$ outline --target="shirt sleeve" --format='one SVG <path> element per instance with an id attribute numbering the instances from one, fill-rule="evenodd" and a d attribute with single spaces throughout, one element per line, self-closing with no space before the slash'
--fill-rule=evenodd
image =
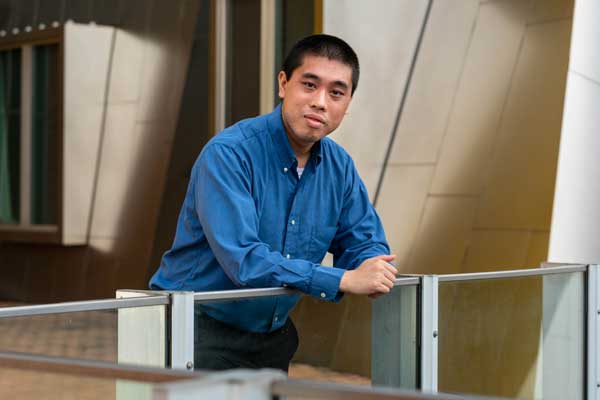
<path id="1" fill-rule="evenodd" d="M 285 258 L 280 252 L 272 251 L 269 245 L 261 241 L 258 236 L 259 220 L 251 190 L 251 174 L 249 166 L 229 147 L 216 142 L 205 147 L 194 169 L 192 176 L 194 186 L 195 208 L 202 227 L 212 251 L 226 274 L 237 286 L 254 288 L 287 286 L 296 288 L 312 296 L 326 300 L 334 300 L 338 293 L 340 281 L 344 271 L 340 269 L 325 267 L 305 260 Z"/>
<path id="2" fill-rule="evenodd" d="M 351 159 L 349 161 L 346 174 L 346 188 L 342 210 L 339 220 L 337 232 L 332 242 L 330 250 L 334 257 L 334 266 L 340 268 L 351 270 L 356 268 L 366 259 L 385 254 L 390 254 L 390 249 L 385 237 L 384 229 L 377 213 L 371 203 L 365 186 L 358 174 Z"/>

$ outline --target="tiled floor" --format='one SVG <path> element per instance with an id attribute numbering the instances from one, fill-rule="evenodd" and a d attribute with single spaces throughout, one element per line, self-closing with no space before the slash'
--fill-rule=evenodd
<path id="1" fill-rule="evenodd" d="M 0 318 L 0 351 L 9 351 L 30 353 L 51 356 L 111 362 L 117 362 L 117 311 L 93 311 L 28 317 Z M 64 375 L 35 373 L 20 370 L 0 369 L 0 399 L 115 399 L 115 381 L 75 378 Z M 292 363 L 290 370 L 290 378 L 370 385 L 368 378 L 329 370 L 304 364 Z M 17 304 L 11 303 L 0 303 L 0 307 L 12 306 Z"/>

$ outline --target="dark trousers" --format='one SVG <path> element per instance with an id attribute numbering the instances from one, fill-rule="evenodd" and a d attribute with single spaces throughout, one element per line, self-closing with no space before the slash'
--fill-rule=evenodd
<path id="1" fill-rule="evenodd" d="M 296 328 L 289 317 L 283 327 L 275 331 L 267 333 L 256 333 L 241 330 L 209 317 L 196 308 L 195 313 L 194 352 L 194 361 L 195 369 L 220 370 L 239 368 L 247 368 L 251 369 L 270 368 L 279 369 L 287 372 L 292 358 L 298 347 L 298 336 Z"/>

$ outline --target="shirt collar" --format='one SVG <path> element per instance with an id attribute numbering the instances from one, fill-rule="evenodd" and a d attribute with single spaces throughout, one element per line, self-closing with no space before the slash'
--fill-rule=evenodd
<path id="1" fill-rule="evenodd" d="M 297 160 L 295 154 L 292 149 L 283 123 L 281 102 L 267 117 L 268 128 L 276 147 L 276 151 L 282 167 L 289 168 L 297 164 Z M 311 158 L 317 166 L 322 158 L 321 141 L 317 141 L 311 148 Z"/>

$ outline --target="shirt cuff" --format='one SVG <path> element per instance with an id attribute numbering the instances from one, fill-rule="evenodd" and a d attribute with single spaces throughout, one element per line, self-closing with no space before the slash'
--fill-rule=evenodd
<path id="1" fill-rule="evenodd" d="M 309 294 L 314 297 L 329 301 L 339 301 L 342 296 L 338 296 L 340 283 L 343 273 L 344 275 L 345 270 L 333 267 L 318 266 L 314 269 L 311 284 L 309 290 Z"/>

